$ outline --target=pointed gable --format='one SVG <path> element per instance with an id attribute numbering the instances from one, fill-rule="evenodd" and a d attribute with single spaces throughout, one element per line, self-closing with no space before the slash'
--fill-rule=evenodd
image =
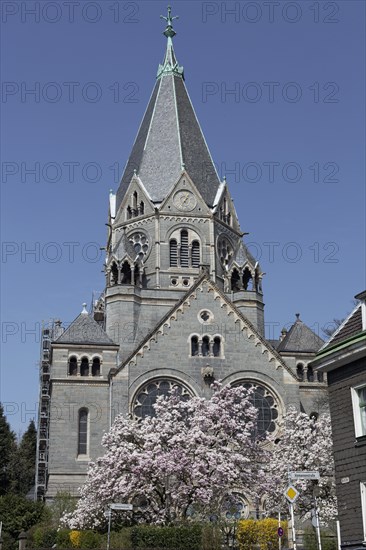
<path id="1" fill-rule="evenodd" d="M 305 324 L 298 317 L 296 321 L 289 330 L 284 338 L 277 347 L 277 352 L 291 352 L 295 353 L 300 352 L 316 353 L 320 349 L 324 342 L 320 337 L 316 334 Z"/>
<path id="2" fill-rule="evenodd" d="M 55 343 L 60 344 L 94 344 L 110 346 L 111 345 L 115 346 L 116 345 L 109 337 L 97 322 L 87 313 L 82 312 L 69 326 L 60 337 L 55 340 Z"/>
<path id="3" fill-rule="evenodd" d="M 249 346 L 252 350 L 251 355 L 255 354 L 257 358 L 266 358 L 259 360 L 264 364 L 271 364 L 275 369 L 282 368 L 288 372 L 291 378 L 296 379 L 295 375 L 282 358 L 260 334 L 253 325 L 226 297 L 216 285 L 210 279 L 205 272 L 178 303 L 166 314 L 123 363 L 115 374 L 128 365 L 132 366 L 137 364 L 138 360 L 155 348 L 164 336 L 168 335 L 170 340 L 172 336 L 171 330 L 178 328 L 177 337 L 180 344 L 185 348 L 182 357 L 187 356 L 186 351 L 189 344 L 182 337 L 183 332 L 179 322 L 182 316 L 189 316 L 189 326 L 188 333 L 202 330 L 202 326 L 197 320 L 197 314 L 192 318 L 193 305 L 198 301 L 206 308 L 215 311 L 219 310 L 225 319 L 225 323 L 221 323 L 217 327 L 218 331 L 224 331 L 223 337 L 235 341 L 235 345 L 230 345 L 227 349 L 236 354 L 241 353 L 240 348 Z M 242 345 L 238 344 L 238 337 L 243 338 Z M 212 333 L 212 326 L 206 329 Z M 178 353 L 176 348 L 173 353 Z M 245 356 L 242 361 L 246 361 Z M 246 367 L 250 370 L 250 366 Z"/>

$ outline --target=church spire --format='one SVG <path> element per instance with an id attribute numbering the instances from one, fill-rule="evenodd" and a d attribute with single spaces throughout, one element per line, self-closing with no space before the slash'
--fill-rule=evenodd
<path id="1" fill-rule="evenodd" d="M 167 47 L 165 56 L 163 64 L 160 64 L 158 68 L 157 77 L 158 79 L 165 75 L 174 74 L 180 76 L 184 79 L 184 74 L 183 67 L 179 66 L 174 51 L 172 38 L 176 35 L 176 33 L 173 27 L 173 21 L 179 18 L 179 16 L 172 17 L 171 12 L 171 8 L 172 7 L 168 6 L 168 13 L 167 17 L 161 15 L 160 17 L 166 21 L 167 25 L 165 30 L 163 33 L 167 38 Z"/>
<path id="2" fill-rule="evenodd" d="M 167 39 L 167 46 L 164 61 L 159 67 L 156 83 L 124 171 L 116 199 L 116 211 L 117 213 L 135 173 L 136 173 L 153 203 L 157 205 L 162 203 L 180 177 L 184 168 L 204 200 L 209 207 L 213 207 L 220 184 L 218 175 L 186 88 L 183 76 L 183 67 L 179 66 L 175 56 L 172 40 L 176 33 L 173 27 L 173 22 L 176 17 L 172 17 L 170 6 L 166 17 L 162 17 L 166 22 L 166 28 L 163 34 Z"/>

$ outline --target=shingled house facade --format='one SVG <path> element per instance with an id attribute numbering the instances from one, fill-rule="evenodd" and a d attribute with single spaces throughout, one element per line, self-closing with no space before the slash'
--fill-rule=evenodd
<path id="1" fill-rule="evenodd" d="M 315 371 L 319 373 L 326 373 L 328 378 L 329 401 L 332 425 L 337 498 L 341 533 L 341 546 L 345 549 L 360 550 L 366 546 L 366 317 L 366 290 L 355 297 L 359 303 L 326 344 L 321 348 L 312 364 Z"/>
<path id="2" fill-rule="evenodd" d="M 158 395 L 166 394 L 174 384 L 183 394 L 210 397 L 212 380 L 255 386 L 254 401 L 259 411 L 258 430 L 274 432 L 283 413 L 291 404 L 309 413 L 318 412 L 324 397 L 326 385 L 308 366 L 323 343 L 298 317 L 289 331 L 283 333 L 278 341 L 266 340 L 264 328 L 264 302 L 261 267 L 248 251 L 242 239 L 243 235 L 226 180 L 220 180 L 186 89 L 183 69 L 177 62 L 172 41 L 175 33 L 169 11 L 166 28 L 167 46 L 163 62 L 159 67 L 156 83 L 116 194 L 110 194 L 105 270 L 106 279 L 105 290 L 89 312 L 85 308 L 69 327 L 62 327 L 62 322 L 45 329 L 41 375 L 40 417 L 36 492 L 39 498 L 52 499 L 60 489 L 74 494 L 85 478 L 88 462 L 102 453 L 101 439 L 119 412 L 139 417 L 153 413 L 153 405 Z M 254 510 L 252 503 L 243 495 L 245 515 Z"/>

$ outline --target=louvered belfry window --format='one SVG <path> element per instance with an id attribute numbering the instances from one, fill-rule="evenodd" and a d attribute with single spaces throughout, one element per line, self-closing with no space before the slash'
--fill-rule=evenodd
<path id="1" fill-rule="evenodd" d="M 181 267 L 189 267 L 189 256 L 188 235 L 188 231 L 186 230 L 182 230 L 181 233 L 181 238 L 180 257 L 180 261 Z"/>
<path id="2" fill-rule="evenodd" d="M 174 239 L 173 238 L 170 242 L 170 266 L 173 267 L 177 267 L 178 265 L 178 258 L 177 245 L 177 241 Z"/>
<path id="3" fill-rule="evenodd" d="M 200 261 L 200 246 L 199 242 L 195 240 L 195 241 L 192 242 L 192 248 L 191 255 L 192 253 L 191 259 L 191 263 L 192 267 L 199 267 Z"/>

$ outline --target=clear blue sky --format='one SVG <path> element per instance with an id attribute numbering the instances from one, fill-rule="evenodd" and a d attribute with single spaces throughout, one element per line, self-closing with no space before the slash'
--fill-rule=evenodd
<path id="1" fill-rule="evenodd" d="M 204 2 L 183 0 L 173 2 L 173 15 L 177 13 L 175 49 L 179 61 L 185 68 L 186 83 L 214 159 L 222 176 L 226 173 L 243 230 L 250 233 L 245 240 L 265 271 L 264 291 L 268 337 L 277 337 L 282 326 L 292 324 L 296 312 L 315 330 L 351 311 L 353 295 L 365 289 L 365 43 L 365 3 L 361 1 L 313 2 Z M 55 317 L 69 323 L 80 313 L 82 301 L 90 303 L 93 290 L 104 290 L 103 257 L 98 249 L 105 244 L 109 189 L 115 190 L 147 104 L 165 48 L 164 27 L 158 16 L 166 13 L 167 1 L 79 1 L 75 3 L 2 1 L 2 166 L 2 330 L 1 401 L 5 403 L 8 418 L 16 431 L 25 429 L 34 412 L 38 395 L 39 323 Z"/>

